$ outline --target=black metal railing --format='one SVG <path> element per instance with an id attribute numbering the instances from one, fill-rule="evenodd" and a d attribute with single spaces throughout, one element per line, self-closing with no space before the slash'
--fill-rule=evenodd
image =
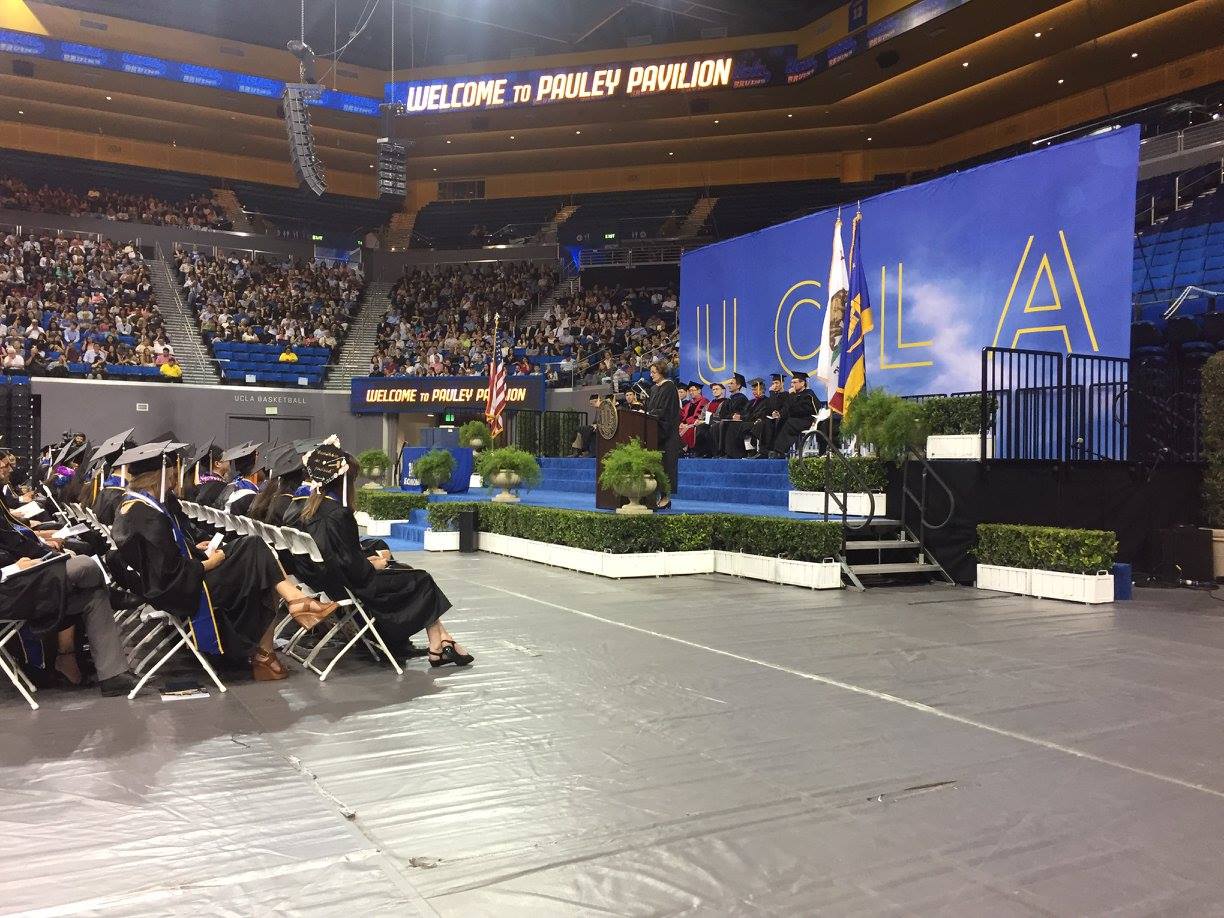
<path id="1" fill-rule="evenodd" d="M 564 457 L 572 454 L 574 441 L 579 429 L 586 421 L 586 413 L 570 411 L 544 411 L 518 410 L 510 416 L 507 434 L 507 444 L 541 457 Z"/>
<path id="2" fill-rule="evenodd" d="M 902 499 L 901 522 L 918 540 L 924 553 L 929 557 L 934 557 L 927 549 L 927 536 L 930 531 L 941 529 L 949 523 L 954 516 L 956 504 L 954 493 L 921 452 L 908 446 L 902 465 Z M 931 485 L 936 486 L 943 494 L 948 506 L 947 513 L 939 523 L 931 523 L 928 517 L 931 495 Z M 910 469 L 917 466 L 919 473 L 916 488 L 911 486 L 911 476 Z M 918 510 L 916 524 L 912 522 L 914 509 Z"/>
<path id="3" fill-rule="evenodd" d="M 830 449 L 825 452 L 824 514 L 827 521 L 840 515 L 843 526 L 843 555 L 847 531 L 861 531 L 870 525 L 875 518 L 875 498 L 870 486 L 865 480 L 854 463 L 836 449 Z M 868 511 L 865 517 L 856 518 L 856 522 L 850 522 L 848 507 L 850 493 L 861 493 L 866 495 L 868 500 Z M 839 494 L 833 484 L 834 478 L 833 471 L 835 463 L 840 463 L 842 487 Z M 850 484 L 852 480 L 856 490 L 852 490 Z"/>

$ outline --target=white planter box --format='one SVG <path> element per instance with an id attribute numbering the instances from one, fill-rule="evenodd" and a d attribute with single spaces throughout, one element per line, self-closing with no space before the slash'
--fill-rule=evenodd
<path id="1" fill-rule="evenodd" d="M 459 533 L 455 531 L 436 531 L 429 529 L 424 532 L 423 544 L 426 551 L 459 551 Z"/>
<path id="2" fill-rule="evenodd" d="M 982 434 L 969 434 L 967 435 L 933 435 L 927 438 L 926 453 L 927 459 L 951 459 L 980 460 L 981 456 Z M 993 458 L 993 438 L 986 437 L 986 459 Z"/>
<path id="3" fill-rule="evenodd" d="M 786 585 L 798 586 L 813 589 L 837 589 L 842 587 L 842 569 L 840 563 L 832 559 L 819 563 L 805 562 L 786 559 L 775 559 L 777 572 L 776 582 Z"/>
<path id="4" fill-rule="evenodd" d="M 873 493 L 870 497 L 865 493 L 850 493 L 845 496 L 846 511 L 847 515 L 865 517 L 872 512 L 872 498 L 874 498 L 874 517 L 882 517 L 886 513 L 886 495 L 882 493 Z M 792 512 L 825 514 L 825 492 L 790 491 L 788 498 L 788 509 Z M 828 504 L 830 516 L 840 516 L 842 511 L 838 502 L 842 499 L 842 494 L 830 495 Z"/>
<path id="5" fill-rule="evenodd" d="M 1057 599 L 1090 604 L 1110 603 L 1114 601 L 1114 579 L 1112 573 L 1103 572 L 1093 575 L 1086 575 L 1047 571 L 1033 570 L 1031 574 L 1031 594 L 1036 597 Z"/>
<path id="6" fill-rule="evenodd" d="M 479 489 L 483 488 L 483 478 L 479 475 L 474 473 L 470 475 L 469 482 L 469 489 Z"/>
<path id="7" fill-rule="evenodd" d="M 728 573 L 768 582 L 822 589 L 841 588 L 841 566 L 836 562 L 810 563 L 730 552 L 704 550 L 700 551 L 617 554 L 557 545 L 481 531 L 478 535 L 478 546 L 480 550 L 614 579 L 670 576 L 712 573 Z M 458 533 L 437 533 L 441 536 L 452 536 L 457 550 Z M 426 532 L 426 548 L 430 548 L 430 532 Z"/>
<path id="8" fill-rule="evenodd" d="M 371 537 L 385 538 L 391 536 L 391 526 L 400 523 L 407 523 L 409 520 L 382 520 L 369 518 L 369 522 L 362 525 L 364 531 L 366 536 Z"/>
<path id="9" fill-rule="evenodd" d="M 1022 595 L 1029 595 L 1031 590 L 1031 570 L 993 565 L 978 564 L 976 568 L 977 589 L 1007 592 Z"/>

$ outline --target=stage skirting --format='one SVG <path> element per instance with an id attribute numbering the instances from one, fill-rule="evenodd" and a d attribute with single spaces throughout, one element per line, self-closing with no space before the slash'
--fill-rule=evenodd
<path id="1" fill-rule="evenodd" d="M 1136 571 L 1153 572 L 1160 558 L 1159 529 L 1198 522 L 1201 468 L 1190 464 L 1165 464 L 1154 469 L 1125 463 L 1064 464 L 1034 461 L 986 463 L 936 460 L 930 463 L 954 494 L 955 508 L 951 521 L 941 529 L 928 531 L 928 546 L 952 577 L 963 584 L 974 582 L 976 527 L 979 523 L 1014 523 L 1116 531 L 1119 539 L 1119 561 L 1131 564 Z M 928 520 L 936 523 L 947 517 L 947 499 L 938 485 L 928 485 Z M 890 473 L 889 509 L 901 507 L 900 472 Z M 917 470 L 911 469 L 911 490 L 917 481 Z M 906 519 L 917 520 L 913 509 Z"/>

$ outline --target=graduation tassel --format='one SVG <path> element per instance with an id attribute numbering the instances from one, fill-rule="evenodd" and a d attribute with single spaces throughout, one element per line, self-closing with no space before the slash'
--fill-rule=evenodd
<path id="1" fill-rule="evenodd" d="M 166 485 L 166 463 L 165 458 L 163 455 L 160 479 L 159 502 L 164 503 L 165 499 Z"/>

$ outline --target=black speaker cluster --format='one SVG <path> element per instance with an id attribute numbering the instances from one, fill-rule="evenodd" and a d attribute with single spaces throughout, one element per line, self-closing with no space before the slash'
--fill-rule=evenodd
<path id="1" fill-rule="evenodd" d="M 292 164 L 298 179 L 319 197 L 325 193 L 327 185 L 323 165 L 316 152 L 308 103 L 321 99 L 323 87 L 312 83 L 287 83 L 282 98 L 282 108 L 288 136 Z"/>

